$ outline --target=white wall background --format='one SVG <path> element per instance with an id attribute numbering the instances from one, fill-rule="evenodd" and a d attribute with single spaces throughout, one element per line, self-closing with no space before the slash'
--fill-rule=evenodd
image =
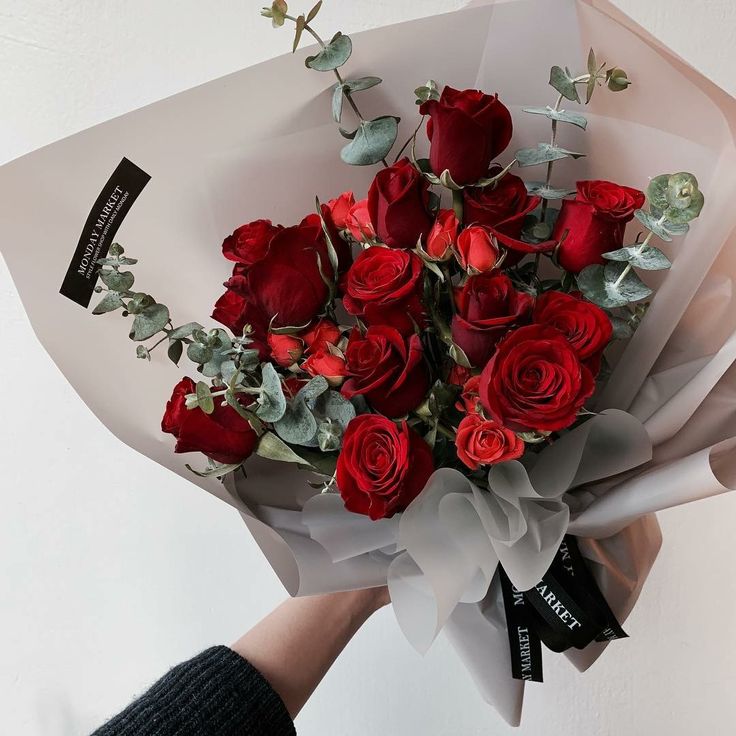
<path id="1" fill-rule="evenodd" d="M 282 588 L 234 511 L 120 444 L 91 415 L 35 340 L 9 276 L 0 259 L 0 734 L 73 736 L 87 733 L 172 665 L 211 644 L 232 641 L 284 597 Z M 0 0 L 0 163 L 118 114 L 288 50 L 289 34 L 273 32 L 257 12 L 263 0 L 166 0 L 111 3 L 100 0 Z M 549 736 L 734 734 L 733 692 L 736 685 L 736 545 L 736 497 L 716 499 L 661 515 L 666 543 L 639 605 L 626 626 L 632 638 L 612 646 L 593 670 L 581 677 L 561 657 L 547 656 L 545 685 L 529 687 L 523 727 L 517 733 Z M 446 642 L 440 641 L 424 661 L 404 642 L 389 610 L 371 620 L 330 673 L 297 722 L 303 735 L 360 736 L 415 734 L 461 736 L 512 733 L 479 698 Z M 732 93 L 736 94 L 736 4 L 729 0 L 618 0 L 617 4 Z M 463 6 L 465 0 L 327 0 L 319 23 L 349 32 Z"/>

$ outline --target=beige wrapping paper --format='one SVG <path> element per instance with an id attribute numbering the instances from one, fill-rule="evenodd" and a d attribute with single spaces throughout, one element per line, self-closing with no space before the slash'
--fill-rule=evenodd
<path id="1" fill-rule="evenodd" d="M 122 225 L 117 238 L 140 263 L 135 269 L 137 285 L 168 304 L 177 323 L 205 320 L 229 271 L 218 250 L 223 237 L 241 223 L 264 216 L 290 225 L 312 209 L 315 194 L 324 200 L 348 188 L 364 193 L 374 171 L 343 166 L 337 156 L 341 142 L 329 113 L 331 78 L 302 68 L 307 49 L 210 82 L 51 145 L 0 168 L 0 247 L 39 339 L 86 404 L 120 440 L 237 508 L 291 595 L 378 585 L 392 578 L 427 598 L 417 617 L 429 616 L 428 642 L 443 625 L 483 695 L 511 723 L 519 722 L 524 685 L 510 678 L 504 614 L 496 585 L 487 586 L 499 548 L 498 532 L 470 489 L 441 492 L 426 522 L 445 530 L 476 529 L 460 542 L 460 554 L 483 556 L 456 592 L 427 588 L 428 573 L 442 549 L 430 549 L 424 570 L 413 556 L 400 517 L 376 524 L 344 511 L 338 497 L 315 499 L 302 471 L 252 458 L 247 483 L 230 478 L 224 483 L 191 475 L 159 427 L 164 404 L 181 373 L 157 353 L 151 364 L 137 360 L 124 323 L 110 316 L 96 317 L 57 293 L 91 204 L 123 155 L 153 177 Z M 591 45 L 599 57 L 623 66 L 635 82 L 624 95 L 597 94 L 587 111 L 589 130 L 561 129 L 561 145 L 589 153 L 586 159 L 558 163 L 554 180 L 568 186 L 577 179 L 605 178 L 644 189 L 651 176 L 682 169 L 697 174 L 707 207 L 686 238 L 662 246 L 674 263 L 670 273 L 647 276 L 658 293 L 640 328 L 621 355 L 597 408 L 626 410 L 651 439 L 647 457 L 618 477 L 596 482 L 554 499 L 572 510 L 570 531 L 590 538 L 580 544 L 606 597 L 621 621 L 630 613 L 660 546 L 660 532 L 652 512 L 735 488 L 734 438 L 736 434 L 736 320 L 732 277 L 736 272 L 735 101 L 605 1 L 592 0 L 508 0 L 354 35 L 350 75 L 375 74 L 386 81 L 365 96 L 367 114 L 394 113 L 402 116 L 401 140 L 413 129 L 417 115 L 411 91 L 431 76 L 441 84 L 497 91 L 514 116 L 515 134 L 508 153 L 548 137 L 547 121 L 520 111 L 553 101 L 546 74 L 553 63 L 581 70 Z M 516 533 L 542 549 L 553 543 L 524 501 L 518 505 Z M 583 670 L 600 654 L 602 644 L 568 655 Z M 404 607 L 400 620 L 409 637 L 427 623 L 412 619 Z M 521 173 L 530 178 L 540 177 L 532 168 Z"/>

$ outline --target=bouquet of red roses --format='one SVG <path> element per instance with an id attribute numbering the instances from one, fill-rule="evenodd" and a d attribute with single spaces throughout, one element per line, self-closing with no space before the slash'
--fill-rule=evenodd
<path id="1" fill-rule="evenodd" d="M 555 104 L 523 110 L 551 121 L 551 139 L 509 154 L 513 117 L 498 95 L 427 83 L 415 90 L 419 116 L 412 134 L 388 164 L 398 136 L 398 118 L 388 115 L 365 120 L 358 106 L 358 93 L 380 84 L 379 77 L 344 78 L 339 70 L 352 54 L 351 38 L 339 33 L 325 43 L 311 27 L 320 3 L 306 16 L 291 17 L 283 0 L 264 10 L 275 26 L 296 24 L 295 50 L 304 31 L 315 36 L 322 50 L 305 61 L 311 69 L 336 75 L 331 111 L 347 142 L 340 155 L 346 164 L 380 166 L 364 200 L 345 191 L 289 227 L 263 219 L 244 224 L 223 241 L 222 254 L 235 265 L 211 316 L 226 328 L 206 329 L 197 322 L 175 327 L 167 307 L 134 287 L 133 262 L 116 243 L 99 262 L 103 296 L 94 313 L 121 310 L 132 317 L 131 338 L 138 342 L 138 357 L 146 359 L 163 342 L 177 366 L 185 352 L 201 377 L 180 379 L 166 408 L 161 428 L 176 438 L 175 453 L 204 453 L 208 467 L 192 472 L 219 477 L 240 472 L 252 454 L 302 467 L 313 474 L 309 484 L 331 498 L 313 498 L 306 504 L 304 522 L 329 552 L 345 544 L 345 533 L 327 541 L 320 508 L 325 505 L 378 522 L 402 515 L 387 576 L 402 624 L 419 648 L 426 647 L 450 613 L 438 613 L 428 636 L 416 633 L 411 577 L 427 578 L 439 608 L 454 609 L 470 585 L 485 594 L 496 572 L 504 595 L 514 677 L 541 680 L 540 640 L 557 651 L 625 636 L 568 533 L 574 488 L 637 467 L 648 460 L 652 448 L 642 424 L 624 412 L 595 413 L 592 398 L 607 376 L 606 351 L 613 341 L 630 338 L 645 311 L 651 290 L 636 272 L 668 269 L 670 261 L 653 242 L 684 234 L 704 204 L 696 178 L 688 172 L 655 176 L 644 191 L 605 180 L 579 181 L 571 190 L 555 185 L 554 162 L 585 156 L 561 146 L 565 126 L 587 127 L 585 115 L 565 109 L 566 101 L 587 103 L 600 87 L 619 93 L 631 84 L 623 69 L 600 62 L 592 49 L 581 74 L 554 65 L 549 73 Z M 456 560 L 451 574 L 463 589 L 450 594 L 447 581 L 434 583 L 432 552 L 438 526 L 458 537 L 450 544 L 473 547 L 469 571 Z M 543 175 L 526 181 L 515 172 L 528 168 Z M 352 127 L 342 119 L 346 103 L 356 119 Z M 418 155 L 425 133 L 429 145 L 427 158 Z M 367 545 L 375 552 L 387 547 L 379 540 Z"/>

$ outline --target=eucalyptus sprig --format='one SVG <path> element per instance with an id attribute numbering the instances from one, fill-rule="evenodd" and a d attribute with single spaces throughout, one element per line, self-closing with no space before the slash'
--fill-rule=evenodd
<path id="1" fill-rule="evenodd" d="M 273 0 L 272 6 L 261 9 L 261 15 L 271 19 L 274 27 L 281 27 L 288 21 L 295 23 L 295 34 L 292 50 L 296 51 L 305 31 L 313 37 L 321 49 L 318 53 L 307 57 L 305 63 L 307 67 L 320 72 L 333 72 L 337 80 L 333 88 L 332 105 L 332 114 L 336 123 L 341 124 L 344 100 L 348 102 L 359 122 L 358 127 L 352 131 L 339 127 L 341 135 L 350 141 L 341 151 L 341 160 L 352 165 L 370 165 L 381 162 L 384 166 L 388 166 L 386 159 L 397 138 L 399 117 L 387 115 L 365 120 L 352 95 L 376 86 L 383 81 L 379 77 L 369 76 L 346 80 L 338 70 L 347 62 L 353 51 L 351 38 L 339 31 L 326 43 L 311 25 L 322 5 L 322 0 L 318 1 L 306 15 L 293 16 L 288 14 L 288 6 L 285 0 Z"/>
<path id="2" fill-rule="evenodd" d="M 652 179 L 647 190 L 649 210 L 639 209 L 634 214 L 638 221 L 649 231 L 642 241 L 602 255 L 610 262 L 604 266 L 597 264 L 586 267 L 577 277 L 578 286 L 586 298 L 603 307 L 610 308 L 620 307 L 646 298 L 653 292 L 637 275 L 634 268 L 650 271 L 670 269 L 670 259 L 658 248 L 650 244 L 655 236 L 666 242 L 672 241 L 674 236 L 687 234 L 690 222 L 698 217 L 704 204 L 704 195 L 699 189 L 696 177 L 686 171 L 673 174 L 663 174 Z"/>
<path id="3" fill-rule="evenodd" d="M 574 189 L 554 188 L 551 184 L 553 165 L 555 161 L 567 158 L 578 159 L 586 155 L 563 148 L 557 144 L 558 125 L 560 122 L 570 124 L 585 130 L 587 126 L 587 118 L 579 112 L 566 110 L 561 107 L 565 99 L 578 103 L 582 103 L 578 87 L 585 87 L 585 105 L 589 103 L 597 87 L 605 83 L 610 91 L 621 91 L 627 88 L 631 83 L 624 71 L 617 67 L 607 67 L 606 63 L 599 64 L 591 47 L 588 57 L 586 73 L 574 76 L 567 67 L 553 66 L 550 71 L 549 84 L 559 93 L 554 106 L 522 108 L 524 112 L 544 116 L 551 120 L 551 137 L 549 143 L 539 143 L 535 147 L 522 149 L 516 152 L 515 156 L 520 167 L 534 166 L 546 163 L 546 176 L 544 182 L 530 182 L 527 186 L 530 193 L 542 197 L 542 204 L 539 224 L 547 225 L 547 233 L 543 239 L 550 236 L 553 223 L 547 220 L 548 201 L 561 199 L 574 193 Z"/>
<path id="4" fill-rule="evenodd" d="M 269 459 L 295 463 L 315 471 L 314 461 L 305 459 L 302 452 L 295 451 L 290 445 L 319 448 L 324 452 L 339 449 L 343 432 L 357 412 L 352 403 L 330 387 L 321 375 L 308 381 L 292 400 L 287 400 L 282 380 L 271 363 L 261 363 L 258 350 L 254 347 L 253 328 L 246 324 L 241 335 L 234 337 L 221 327 L 207 330 L 195 321 L 174 328 L 168 306 L 156 301 L 151 295 L 133 290 L 135 278 L 132 272 L 123 268 L 135 264 L 138 260 L 125 256 L 123 247 L 116 243 L 110 247 L 108 258 L 98 258 L 100 282 L 94 291 L 105 294 L 92 311 L 97 315 L 121 310 L 123 317 L 134 316 L 129 338 L 137 343 L 136 357 L 149 360 L 157 346 L 168 341 L 168 357 L 177 367 L 186 347 L 186 357 L 195 364 L 205 380 L 196 381 L 194 392 L 184 398 L 188 410 L 198 409 L 209 415 L 215 411 L 217 401 L 229 406 L 248 422 L 259 437 L 256 453 Z M 220 477 L 238 468 L 241 464 L 221 465 L 211 460 L 205 471 L 190 470 L 198 475 Z M 157 337 L 157 342 L 147 346 L 142 343 Z M 336 273 L 337 267 L 333 260 L 334 253 L 330 253 L 330 260 Z"/>

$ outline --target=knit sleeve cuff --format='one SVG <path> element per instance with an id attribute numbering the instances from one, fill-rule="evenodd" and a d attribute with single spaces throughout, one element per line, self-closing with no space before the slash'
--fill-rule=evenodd
<path id="1" fill-rule="evenodd" d="M 228 647 L 216 646 L 173 668 L 143 695 L 110 721 L 95 732 L 92 736 L 205 736 L 209 734 L 221 736 L 292 736 L 295 732 L 293 723 L 282 700 L 263 676 L 247 661 Z"/>

